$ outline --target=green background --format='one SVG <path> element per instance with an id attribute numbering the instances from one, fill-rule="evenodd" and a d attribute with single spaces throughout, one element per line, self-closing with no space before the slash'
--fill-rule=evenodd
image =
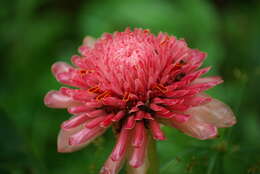
<path id="1" fill-rule="evenodd" d="M 43 106 L 43 98 L 46 92 L 60 87 L 50 72 L 50 68 L 53 63 L 60 60 L 69 62 L 71 55 L 77 53 L 77 49 L 85 35 L 98 37 L 104 32 L 123 31 L 128 25 L 132 28 L 137 27 L 148 28 L 155 34 L 161 31 L 168 32 L 186 40 L 192 48 L 197 48 L 208 53 L 208 58 L 203 66 L 212 65 L 211 75 L 221 75 L 226 82 L 212 89 L 208 93 L 230 105 L 238 119 L 238 123 L 234 127 L 222 130 L 218 139 L 202 141 L 184 135 L 173 129 L 163 128 L 169 140 L 158 143 L 158 149 L 161 174 L 260 174 L 260 81 L 260 1 L 246 0 L 175 0 L 111 0 L 107 1 L 95 0 L 88 1 L 54 0 L 0 0 L 0 79 L 0 174 L 96 174 L 99 170 L 112 149 L 114 142 L 114 138 L 110 130 L 83 150 L 70 154 L 60 154 L 56 152 L 56 138 L 61 122 L 69 118 L 69 114 L 64 110 L 51 109 Z"/>

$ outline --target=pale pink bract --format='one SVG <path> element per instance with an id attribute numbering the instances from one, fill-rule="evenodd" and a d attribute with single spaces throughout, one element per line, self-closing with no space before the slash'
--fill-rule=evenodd
<path id="1" fill-rule="evenodd" d="M 126 159 L 134 173 L 146 171 L 149 165 L 147 161 L 147 149 L 151 137 L 156 140 L 162 140 L 166 138 L 161 128 L 162 124 L 171 126 L 190 136 L 203 140 L 217 137 L 217 128 L 231 126 L 237 122 L 234 115 L 229 107 L 218 100 L 213 99 L 202 92 L 223 82 L 220 77 L 200 77 L 208 72 L 210 68 L 199 69 L 207 55 L 199 50 L 189 48 L 184 40 L 179 40 L 165 33 L 161 33 L 157 36 L 151 34 L 149 30 L 137 29 L 133 31 L 127 29 L 123 32 L 116 32 L 112 34 L 105 34 L 99 39 L 95 40 L 90 37 L 86 37 L 83 44 L 79 49 L 80 55 L 74 55 L 71 59 L 74 67 L 63 62 L 57 62 L 52 67 L 52 72 L 59 82 L 76 88 L 63 87 L 58 91 L 50 91 L 45 97 L 44 102 L 48 107 L 57 108 L 66 108 L 73 116 L 68 120 L 62 123 L 58 141 L 58 152 L 72 152 L 80 149 L 105 132 L 108 127 L 112 125 L 116 133 L 117 142 L 111 154 L 100 173 L 105 174 L 117 174 Z"/>

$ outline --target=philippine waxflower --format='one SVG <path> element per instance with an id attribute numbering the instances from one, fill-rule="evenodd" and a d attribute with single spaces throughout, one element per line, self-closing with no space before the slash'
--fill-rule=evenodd
<path id="1" fill-rule="evenodd" d="M 74 66 L 61 62 L 55 63 L 52 67 L 52 72 L 59 82 L 76 88 L 61 87 L 59 91 L 49 91 L 44 100 L 46 106 L 53 108 L 67 108 L 68 112 L 73 115 L 70 119 L 62 123 L 58 139 L 58 152 L 72 152 L 80 149 L 102 134 L 111 126 L 113 127 L 117 138 L 116 144 L 111 154 L 101 170 L 101 174 L 117 174 L 125 161 L 131 168 L 132 173 L 143 174 L 149 169 L 148 151 L 150 142 L 156 140 L 166 140 L 160 125 L 166 125 L 177 129 L 190 136 L 203 140 L 217 137 L 217 128 L 228 127 L 236 123 L 234 115 L 229 107 L 220 101 L 202 93 L 206 90 L 223 82 L 220 77 L 200 77 L 208 72 L 210 68 L 199 69 L 207 55 L 199 50 L 189 48 L 184 40 L 179 40 L 165 33 L 159 33 L 157 37 L 148 30 L 138 29 L 133 30 L 127 29 L 123 32 L 116 32 L 112 34 L 105 34 L 97 40 L 87 36 L 79 49 L 80 55 L 72 56 L 71 60 Z"/>

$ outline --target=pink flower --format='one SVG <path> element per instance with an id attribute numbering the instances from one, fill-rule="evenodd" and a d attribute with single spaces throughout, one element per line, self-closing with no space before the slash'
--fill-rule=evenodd
<path id="1" fill-rule="evenodd" d="M 117 174 L 125 160 L 137 171 L 146 171 L 149 165 L 147 157 L 147 147 L 152 138 L 156 140 L 165 140 L 165 136 L 161 128 L 162 124 L 171 126 L 190 136 L 203 140 L 217 137 L 217 128 L 233 126 L 236 120 L 230 108 L 223 103 L 206 95 L 202 92 L 223 82 L 220 77 L 200 77 L 208 72 L 210 68 L 199 69 L 207 55 L 199 50 L 189 48 L 184 40 L 178 40 L 173 36 L 163 33 L 155 36 L 148 30 L 137 29 L 133 31 L 127 29 L 123 32 L 116 32 L 112 34 L 105 34 L 99 39 L 95 40 L 90 37 L 85 38 L 83 45 L 79 48 L 80 56 L 76 55 L 71 58 L 74 67 L 63 62 L 57 62 L 52 67 L 52 72 L 59 82 L 76 88 L 63 87 L 58 91 L 50 91 L 45 97 L 44 102 L 48 107 L 57 108 L 66 108 L 73 116 L 68 120 L 62 123 L 58 141 L 58 152 L 72 152 L 80 149 L 102 134 L 112 125 L 117 134 L 117 142 L 110 156 L 101 171 L 102 174 Z"/>

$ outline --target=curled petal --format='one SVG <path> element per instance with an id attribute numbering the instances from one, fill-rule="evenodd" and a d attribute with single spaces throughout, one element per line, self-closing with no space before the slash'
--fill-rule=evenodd
<path id="1" fill-rule="evenodd" d="M 190 106 L 183 104 L 175 104 L 177 105 L 172 105 L 168 107 L 172 110 L 179 111 L 183 111 L 187 110 Z"/>
<path id="2" fill-rule="evenodd" d="M 87 145 L 96 138 L 105 132 L 105 129 L 101 129 L 101 127 L 99 130 L 95 130 L 95 132 L 93 132 L 91 136 L 87 137 L 89 138 L 87 139 L 80 144 L 71 145 L 69 142 L 69 137 L 70 137 L 75 134 L 76 134 L 84 129 L 85 129 L 83 125 L 82 124 L 77 127 L 73 128 L 69 130 L 65 130 L 61 129 L 59 134 L 58 137 L 58 146 L 57 148 L 58 152 L 65 153 L 67 153 L 79 150 Z"/>
<path id="3" fill-rule="evenodd" d="M 143 142 L 144 144 L 145 134 L 146 133 L 145 130 L 144 123 L 142 122 L 137 122 L 135 127 L 133 136 L 132 141 L 132 146 L 137 148 L 142 146 Z"/>
<path id="4" fill-rule="evenodd" d="M 57 91 L 51 90 L 53 91 L 49 91 L 46 95 L 44 99 L 44 104 L 49 107 L 54 108 L 66 108 L 70 106 L 77 105 L 80 103 L 75 101 L 70 97 L 68 96 L 63 94 L 59 91 Z"/>
<path id="5" fill-rule="evenodd" d="M 187 122 L 190 118 L 190 115 L 177 113 L 174 113 L 174 115 L 171 119 L 174 121 L 181 123 Z"/>
<path id="6" fill-rule="evenodd" d="M 68 110 L 69 113 L 75 114 L 84 112 L 96 110 L 95 109 L 100 107 L 103 105 L 99 102 L 93 101 L 90 102 L 87 102 L 82 105 L 69 107 Z"/>
<path id="7" fill-rule="evenodd" d="M 142 165 L 141 166 L 137 168 L 131 167 L 128 168 L 128 172 L 131 174 L 143 174 L 147 173 L 147 172 L 149 168 L 149 164 L 150 166 L 149 162 L 148 157 L 146 157 L 148 155 L 146 155 L 144 161 Z"/>
<path id="8" fill-rule="evenodd" d="M 124 153 L 126 152 L 128 141 L 129 132 L 131 132 L 128 129 L 122 128 L 118 138 L 117 141 L 116 146 L 115 146 L 111 155 L 111 159 L 114 161 L 119 161 L 124 157 Z"/>
<path id="9" fill-rule="evenodd" d="M 192 82 L 192 84 L 196 84 L 207 83 L 214 85 L 216 85 L 221 83 L 224 81 L 220 78 L 222 77 L 215 76 L 211 76 L 213 77 L 208 77 L 198 78 Z"/>
<path id="10" fill-rule="evenodd" d="M 236 119 L 230 107 L 220 101 L 216 99 L 212 99 L 212 101 L 206 104 L 191 108 L 190 109 L 186 111 L 186 113 L 192 115 L 194 119 L 208 123 L 214 125 L 218 127 L 229 127 L 235 124 L 236 123 Z"/>
<path id="11" fill-rule="evenodd" d="M 101 107 L 102 105 L 101 103 L 94 101 L 90 102 L 84 103 L 84 105 L 74 106 L 68 108 L 68 112 L 72 114 L 77 114 L 79 113 L 92 111 L 96 109 L 97 108 Z"/>
<path id="12" fill-rule="evenodd" d="M 69 137 L 69 145 L 72 146 L 79 145 L 83 143 L 84 144 L 91 141 L 98 136 L 102 134 L 105 130 L 105 129 L 100 127 L 96 127 L 94 128 L 90 128 L 92 129 L 86 128 L 84 128 L 78 132 L 74 134 Z"/>
<path id="13" fill-rule="evenodd" d="M 210 88 L 211 88 L 223 82 L 223 80 L 219 77 L 207 77 L 205 78 L 199 78 L 193 81 L 191 85 L 187 87 L 186 88 L 186 89 L 191 90 L 196 90 L 197 92 L 201 92 L 209 89 Z"/>
<path id="14" fill-rule="evenodd" d="M 72 114 L 76 114 L 89 111 L 93 110 L 93 109 L 85 105 L 81 105 L 77 106 L 73 106 L 68 108 L 68 112 Z"/>
<path id="15" fill-rule="evenodd" d="M 189 75 L 186 76 L 181 80 L 185 81 L 186 81 L 186 80 L 190 82 L 196 79 L 202 75 L 206 73 L 210 70 L 210 67 L 206 67 L 208 68 L 204 68 L 189 74 Z"/>
<path id="16" fill-rule="evenodd" d="M 117 107 L 123 106 L 124 102 L 121 100 L 115 97 L 107 97 L 105 98 L 104 98 L 102 102 L 103 102 L 104 105 L 107 105 Z"/>
<path id="17" fill-rule="evenodd" d="M 217 136 L 217 129 L 214 125 L 198 121 L 192 117 L 187 121 L 183 123 L 179 123 L 175 121 L 171 120 L 171 125 L 188 135 L 202 140 L 213 138 Z"/>
<path id="18" fill-rule="evenodd" d="M 106 119 L 106 116 L 100 116 L 98 117 L 97 117 L 91 120 L 85 124 L 85 127 L 90 129 L 94 128 L 100 124 L 100 123 Z"/>
<path id="19" fill-rule="evenodd" d="M 87 111 L 87 115 L 91 118 L 92 118 L 104 115 L 106 113 L 102 110 L 96 110 L 88 112 Z"/>
<path id="20" fill-rule="evenodd" d="M 136 113 L 135 120 L 142 120 L 144 118 L 145 114 L 143 111 L 139 111 Z"/>
<path id="21" fill-rule="evenodd" d="M 154 139 L 159 140 L 165 140 L 165 138 L 164 134 L 160 128 L 160 125 L 157 121 L 153 120 L 149 120 L 149 123 L 150 129 L 152 133 Z"/>
<path id="22" fill-rule="evenodd" d="M 155 104 L 159 104 L 174 105 L 180 103 L 181 103 L 185 100 L 181 99 L 175 99 L 177 98 L 173 99 L 166 99 L 158 98 L 154 98 L 153 101 Z"/>
<path id="23" fill-rule="evenodd" d="M 115 115 L 114 114 L 111 114 L 107 115 L 105 119 L 100 123 L 100 126 L 105 128 L 106 127 L 110 126 L 112 124 L 112 120 Z"/>
<path id="24" fill-rule="evenodd" d="M 61 126 L 62 129 L 67 130 L 74 128 L 80 125 L 81 123 L 82 125 L 85 121 L 89 120 L 89 117 L 85 114 L 80 114 L 82 115 L 78 115 L 74 117 L 69 120 L 63 122 Z"/>
<path id="25" fill-rule="evenodd" d="M 133 150 L 131 157 L 129 161 L 129 165 L 133 167 L 133 168 L 137 168 L 143 165 L 145 159 L 148 142 L 148 137 L 146 136 L 148 136 L 146 132 L 144 133 L 144 137 L 143 144 L 139 147 L 134 147 Z"/>
<path id="26" fill-rule="evenodd" d="M 83 45 L 85 45 L 91 48 L 93 48 L 96 41 L 96 39 L 90 36 L 86 36 L 83 41 Z"/>
<path id="27" fill-rule="evenodd" d="M 53 64 L 51 68 L 52 72 L 54 75 L 55 76 L 57 76 L 57 74 L 64 73 L 64 72 L 68 72 L 72 69 L 74 68 L 68 64 L 64 62 L 57 62 Z"/>
<path id="28" fill-rule="evenodd" d="M 123 159 L 118 161 L 114 161 L 110 158 L 112 157 L 109 157 L 102 168 L 101 167 L 100 174 L 118 174 L 123 165 L 124 161 L 124 158 L 126 157 L 121 158 Z"/>
<path id="29" fill-rule="evenodd" d="M 157 113 L 157 115 L 155 116 L 168 119 L 174 117 L 175 115 L 176 114 L 172 112 L 169 112 L 165 113 Z"/>
<path id="30" fill-rule="evenodd" d="M 125 129 L 130 129 L 134 128 L 136 121 L 135 120 L 135 116 L 129 116 L 125 124 L 125 128 L 124 126 Z"/>
<path id="31" fill-rule="evenodd" d="M 184 90 L 186 89 L 182 90 L 170 91 L 166 93 L 167 97 L 182 97 L 190 95 L 193 95 L 199 92 L 197 91 L 199 90 L 193 89 Z"/>
<path id="32" fill-rule="evenodd" d="M 170 111 L 165 108 L 165 107 L 157 105 L 153 103 L 150 105 L 150 107 L 151 109 L 157 112 L 166 113 Z"/>
<path id="33" fill-rule="evenodd" d="M 120 119 L 124 117 L 125 113 L 124 111 L 119 111 L 112 119 L 113 122 L 119 121 Z"/>
<path id="34" fill-rule="evenodd" d="M 150 120 L 154 120 L 154 119 L 151 115 L 150 113 L 145 113 L 144 116 L 144 118 Z"/>
<path id="35" fill-rule="evenodd" d="M 200 95 L 196 95 L 191 97 L 186 97 L 184 100 L 183 104 L 188 105 L 186 106 L 190 106 L 192 107 L 205 104 L 211 101 L 211 98 L 208 96 L 203 96 L 199 94 Z"/>
<path id="36" fill-rule="evenodd" d="M 197 68 L 201 65 L 204 59 L 206 58 L 207 54 L 207 53 L 202 52 L 198 50 L 194 49 L 195 50 L 191 50 L 189 60 L 191 64 L 196 65 L 197 65 Z"/>

